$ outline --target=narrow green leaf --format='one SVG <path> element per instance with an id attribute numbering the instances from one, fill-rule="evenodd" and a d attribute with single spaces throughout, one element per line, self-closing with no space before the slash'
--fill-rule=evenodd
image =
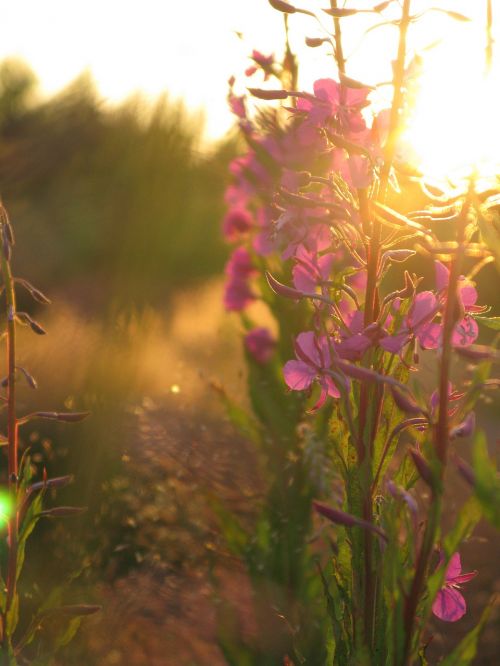
<path id="1" fill-rule="evenodd" d="M 495 600 L 493 598 L 483 612 L 478 624 L 465 636 L 452 653 L 440 662 L 440 666 L 468 666 L 476 656 L 478 641 L 483 630 L 488 620 Z"/>
<path id="2" fill-rule="evenodd" d="M 495 467 L 488 455 L 488 449 L 486 439 L 484 432 L 480 431 L 476 434 L 473 449 L 473 466 L 475 478 L 475 494 L 480 503 L 486 519 L 496 527 L 500 529 L 500 478 L 496 471 Z"/>

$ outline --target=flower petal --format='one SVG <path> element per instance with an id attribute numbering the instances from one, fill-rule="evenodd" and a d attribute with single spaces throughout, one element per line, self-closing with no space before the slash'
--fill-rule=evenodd
<path id="1" fill-rule="evenodd" d="M 460 619 L 466 613 L 466 606 L 465 599 L 459 591 L 450 587 L 445 587 L 439 591 L 432 607 L 433 613 L 439 618 L 444 621 L 450 622 L 454 622 Z"/>
<path id="2" fill-rule="evenodd" d="M 304 390 L 309 388 L 316 376 L 316 370 L 302 361 L 290 360 L 284 365 L 283 372 L 285 382 L 291 390 Z"/>
<path id="3" fill-rule="evenodd" d="M 445 581 L 453 581 L 461 572 L 462 567 L 461 564 L 460 554 L 457 552 L 451 556 L 446 572 L 445 577 Z"/>

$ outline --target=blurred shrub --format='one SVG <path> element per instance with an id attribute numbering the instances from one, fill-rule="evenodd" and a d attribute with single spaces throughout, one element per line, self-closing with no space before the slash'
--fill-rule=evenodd
<path id="1" fill-rule="evenodd" d="M 58 95 L 46 101 L 36 101 L 36 80 L 32 72 L 20 62 L 9 60 L 0 65 L 0 170 L 1 194 L 11 210 L 19 241 L 17 263 L 46 288 L 57 283 L 63 286 L 77 282 L 85 289 L 84 298 L 92 297 L 95 304 L 112 303 L 119 306 L 153 302 L 177 286 L 195 282 L 220 271 L 225 252 L 218 230 L 222 209 L 222 194 L 227 176 L 227 162 L 232 152 L 230 142 L 208 151 L 201 148 L 202 116 L 188 114 L 181 102 L 173 102 L 166 95 L 150 105 L 137 95 L 116 108 L 107 107 L 98 97 L 89 76 L 82 75 Z"/>

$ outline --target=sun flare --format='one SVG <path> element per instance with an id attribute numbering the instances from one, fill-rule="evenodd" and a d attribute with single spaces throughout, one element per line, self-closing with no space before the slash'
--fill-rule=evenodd
<path id="1" fill-rule="evenodd" d="M 424 174 L 440 179 L 468 177 L 473 170 L 481 177 L 490 177 L 500 173 L 500 132 L 498 122 L 498 92 L 500 88 L 500 69 L 497 62 L 485 73 L 484 49 L 475 50 L 466 47 L 461 39 L 457 37 L 430 55 L 424 62 L 418 94 L 402 139 L 409 149 L 412 160 Z"/>

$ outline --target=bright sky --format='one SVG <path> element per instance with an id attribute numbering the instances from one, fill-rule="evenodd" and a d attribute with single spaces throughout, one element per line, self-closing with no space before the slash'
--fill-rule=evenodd
<path id="1" fill-rule="evenodd" d="M 184 98 L 190 108 L 205 108 L 207 120 L 207 137 L 220 137 L 232 123 L 226 107 L 227 81 L 232 74 L 240 75 L 249 63 L 248 55 L 253 47 L 266 53 L 280 51 L 283 42 L 282 15 L 270 8 L 267 0 L 0 0 L 2 35 L 0 42 L 0 57 L 17 55 L 28 62 L 38 75 L 43 93 L 52 93 L 71 81 L 84 69 L 90 70 L 102 95 L 111 101 L 119 101 L 138 89 L 153 97 L 167 89 L 172 96 Z M 441 85 L 448 100 L 452 87 L 471 102 L 467 88 L 476 75 L 484 54 L 485 0 L 414 0 L 415 11 L 433 5 L 461 11 L 474 19 L 472 24 L 457 23 L 435 12 L 414 32 L 413 45 L 420 49 L 445 34 L 445 43 L 429 52 L 431 86 L 426 106 L 436 101 L 436 108 L 443 108 L 443 104 L 435 98 Z M 348 74 L 373 83 L 390 78 L 390 58 L 395 52 L 396 31 L 392 26 L 373 31 L 348 61 Z M 309 90 L 315 78 L 335 75 L 335 69 L 324 48 L 308 50 L 303 43 L 304 35 L 317 36 L 322 34 L 315 20 L 294 14 L 290 19 L 292 48 L 301 51 L 302 86 Z M 343 18 L 349 53 L 359 42 L 363 30 L 373 22 L 373 16 Z M 329 6 L 328 0 L 291 0 L 295 5 L 310 9 Z M 496 43 L 500 50 L 500 6 L 494 1 Z M 352 0 L 346 6 L 372 7 L 378 0 Z M 323 24 L 331 29 L 331 18 L 324 14 Z M 469 112 L 477 114 L 478 110 L 473 103 Z M 243 40 L 237 37 L 235 32 L 243 32 Z"/>

